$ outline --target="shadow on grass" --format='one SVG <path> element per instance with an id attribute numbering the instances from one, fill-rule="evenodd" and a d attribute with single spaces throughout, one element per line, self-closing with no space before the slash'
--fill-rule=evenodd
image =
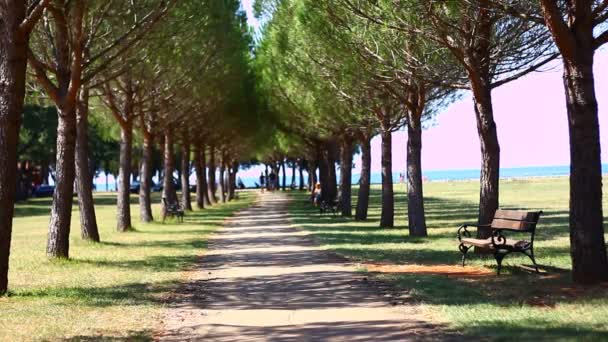
<path id="1" fill-rule="evenodd" d="M 491 274 L 483 277 L 451 276 L 445 274 L 403 273 L 374 273 L 377 278 L 388 281 L 401 293 L 408 293 L 410 301 L 437 306 L 447 306 L 452 315 L 470 317 L 472 322 L 468 325 L 462 317 L 453 317 L 455 326 L 466 334 L 497 340 L 523 339 L 528 340 L 578 339 L 599 340 L 608 338 L 608 327 L 588 321 L 572 322 L 562 325 L 563 310 L 554 314 L 549 312 L 561 304 L 575 304 L 582 308 L 588 305 L 597 313 L 598 308 L 606 305 L 605 299 L 600 303 L 592 304 L 608 296 L 608 287 L 586 288 L 577 288 L 571 282 L 569 269 L 541 265 L 541 275 L 532 272 L 527 257 L 517 254 L 506 257 L 502 277 Z M 305 196 L 295 194 L 290 213 L 296 224 L 312 232 L 319 242 L 330 250 L 353 260 L 370 263 L 397 264 L 445 265 L 459 266 L 461 255 L 457 247 L 456 230 L 463 223 L 476 221 L 478 209 L 477 203 L 440 197 L 425 197 L 425 209 L 429 236 L 425 238 L 410 238 L 406 226 L 398 226 L 393 229 L 378 228 L 381 196 L 380 190 L 372 188 L 368 221 L 358 222 L 340 217 L 319 216 L 318 210 L 312 207 Z M 568 237 L 568 212 L 564 210 L 545 210 L 537 228 L 535 252 L 540 264 L 546 263 L 551 264 L 554 258 L 569 259 L 568 244 L 556 244 L 551 241 Z M 398 209 L 407 207 L 407 200 L 404 194 L 395 196 L 395 212 L 396 224 L 407 224 L 407 213 Z M 469 260 L 495 271 L 495 259 L 491 256 L 470 255 Z M 511 206 L 505 209 L 536 209 Z M 499 311 L 504 310 L 504 317 Z"/>

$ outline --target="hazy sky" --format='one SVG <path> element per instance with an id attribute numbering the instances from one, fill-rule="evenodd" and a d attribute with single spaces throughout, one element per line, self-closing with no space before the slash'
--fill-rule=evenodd
<path id="1" fill-rule="evenodd" d="M 501 152 L 501 167 L 507 167 L 553 165 L 569 165 L 569 145 L 565 99 L 561 75 L 561 63 L 557 61 L 551 71 L 532 74 L 493 90 L 493 102 Z M 472 100 L 469 92 L 465 92 L 462 99 L 450 105 L 435 118 L 432 126 L 423 132 L 423 170 L 463 169 L 480 168 L 480 149 Z M 600 119 L 602 150 L 602 160 L 608 163 L 608 119 L 605 114 L 608 103 L 608 52 L 604 49 L 596 54 L 595 74 L 597 95 L 600 108 Z M 393 171 L 397 173 L 405 170 L 405 153 L 407 134 L 403 132 L 396 132 L 393 138 Z M 378 136 L 372 142 L 372 169 L 377 172 L 380 168 L 380 140 Z M 250 24 L 257 27 L 258 23 L 252 16 L 251 7 L 252 0 L 242 0 L 243 7 L 250 17 Z M 361 159 L 356 158 L 357 170 Z"/>

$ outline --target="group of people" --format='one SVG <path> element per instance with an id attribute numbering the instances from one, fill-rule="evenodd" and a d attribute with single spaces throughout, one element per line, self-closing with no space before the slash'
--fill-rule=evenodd
<path id="1" fill-rule="evenodd" d="M 259 179 L 259 183 L 262 193 L 266 188 L 270 191 L 276 190 L 277 186 L 277 178 L 275 173 L 271 171 L 270 174 L 266 177 L 263 172 L 260 174 Z"/>

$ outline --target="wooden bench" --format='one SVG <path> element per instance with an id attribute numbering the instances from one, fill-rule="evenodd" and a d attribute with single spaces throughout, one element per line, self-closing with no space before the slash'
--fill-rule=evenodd
<path id="1" fill-rule="evenodd" d="M 165 207 L 166 216 L 177 217 L 178 221 L 179 222 L 183 222 L 184 216 L 184 211 L 181 207 L 179 203 L 172 203 L 168 204 L 166 198 L 164 197 L 162 198 L 164 209 Z M 163 223 L 165 218 L 166 217 L 163 217 Z"/>
<path id="2" fill-rule="evenodd" d="M 536 228 L 538 222 L 542 211 L 501 210 L 497 210 L 491 223 L 486 225 L 470 224 L 465 224 L 459 227 L 457 234 L 460 243 L 459 249 L 462 254 L 462 265 L 464 267 L 468 250 L 475 247 L 491 250 L 493 253 L 498 265 L 497 274 L 501 272 L 502 261 L 505 256 L 513 252 L 519 252 L 524 254 L 530 258 L 534 265 L 536 272 L 539 272 L 538 267 L 535 260 L 533 247 Z M 471 238 L 471 232 L 466 228 L 471 227 L 486 228 L 490 230 L 491 236 L 485 239 Z M 523 233 L 528 234 L 529 240 L 521 240 L 508 237 L 512 233 Z"/>
<path id="3" fill-rule="evenodd" d="M 327 214 L 332 213 L 335 217 L 340 209 L 340 202 L 336 200 L 332 201 L 328 201 L 322 200 L 320 204 L 319 205 L 319 215 L 320 215 L 327 213 Z"/>

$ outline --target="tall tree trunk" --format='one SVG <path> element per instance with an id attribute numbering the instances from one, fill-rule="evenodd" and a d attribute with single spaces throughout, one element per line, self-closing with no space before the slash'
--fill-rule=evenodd
<path id="1" fill-rule="evenodd" d="M 286 165 L 285 160 L 283 157 L 281 161 L 282 173 L 282 190 L 285 191 L 286 189 Z"/>
<path id="2" fill-rule="evenodd" d="M 226 203 L 225 181 L 224 179 L 225 175 L 225 167 L 223 161 L 222 161 L 220 166 L 219 173 L 219 185 L 220 199 L 222 203 Z"/>
<path id="3" fill-rule="evenodd" d="M 361 141 L 362 155 L 362 162 L 361 171 L 357 201 L 357 205 L 355 217 L 356 220 L 363 220 L 367 219 L 370 191 L 371 169 L 371 136 L 368 134 L 364 134 Z"/>
<path id="4" fill-rule="evenodd" d="M 299 185 L 298 189 L 301 191 L 304 190 L 304 183 L 303 168 L 304 160 L 302 159 L 300 159 L 298 167 L 299 173 Z"/>
<path id="5" fill-rule="evenodd" d="M 196 205 L 198 209 L 205 209 L 205 203 L 204 194 L 206 191 L 205 169 L 202 167 L 203 163 L 202 158 L 204 147 L 202 148 L 200 143 L 196 143 L 194 150 L 194 160 L 195 172 L 197 181 L 196 186 Z"/>
<path id="6" fill-rule="evenodd" d="M 381 133 L 381 162 L 382 184 L 382 202 L 380 227 L 385 228 L 389 228 L 394 226 L 394 196 L 393 191 L 392 168 L 392 153 L 391 155 L 392 138 L 391 131 L 387 129 L 383 129 Z"/>
<path id="7" fill-rule="evenodd" d="M 175 187 L 173 181 L 174 164 L 173 143 L 172 129 L 168 129 L 165 131 L 164 148 L 164 179 L 162 197 L 164 201 L 162 208 L 162 219 L 164 220 L 167 215 L 167 209 L 165 205 L 170 205 L 178 202 Z"/>
<path id="8" fill-rule="evenodd" d="M 237 162 L 234 162 L 232 166 L 230 171 L 229 184 L 229 193 L 228 200 L 230 201 L 235 199 L 236 197 L 236 180 L 238 169 L 239 167 Z"/>
<path id="9" fill-rule="evenodd" d="M 264 178 L 265 180 L 265 186 L 267 190 L 270 188 L 269 180 L 268 176 L 269 176 L 268 168 L 268 164 L 265 164 Z"/>
<path id="10" fill-rule="evenodd" d="M 591 284 L 608 280 L 608 263 L 603 223 L 602 192 L 602 174 L 600 136 L 598 117 L 598 108 L 595 91 L 593 69 L 593 52 L 577 51 L 577 61 L 564 60 L 564 82 L 569 126 L 571 166 L 570 171 L 570 217 L 569 221 L 573 272 L 573 280 L 578 283 Z"/>
<path id="11" fill-rule="evenodd" d="M 206 171 L 207 167 L 206 158 L 205 145 L 201 145 L 201 160 L 202 182 L 202 187 L 203 185 L 202 194 L 205 206 L 209 206 L 211 205 L 211 201 L 209 197 L 209 193 L 208 188 L 209 188 L 209 184 L 207 180 L 207 175 Z"/>
<path id="12" fill-rule="evenodd" d="M 88 112 L 89 92 L 89 88 L 82 88 L 79 97 L 77 108 L 77 131 L 76 154 L 76 180 L 78 191 L 78 201 L 80 213 L 81 231 L 81 239 L 99 242 L 100 240 L 95 211 L 92 190 L 93 177 L 90 171 L 88 140 Z"/>
<path id="13" fill-rule="evenodd" d="M 216 179 L 216 172 L 215 155 L 215 151 L 213 145 L 210 148 L 210 155 L 208 175 L 209 175 L 208 180 L 209 200 L 210 198 L 211 203 L 217 203 L 217 199 L 216 192 L 217 188 Z"/>
<path id="14" fill-rule="evenodd" d="M 479 216 L 478 220 L 479 224 L 489 224 L 492 220 L 495 212 L 498 208 L 499 204 L 499 183 L 500 149 L 497 134 L 496 125 L 493 116 L 493 110 L 491 92 L 491 88 L 488 81 L 478 80 L 473 87 L 474 101 L 478 132 L 480 140 L 482 161 L 480 179 L 480 193 Z M 478 238 L 485 238 L 489 237 L 491 233 L 488 229 L 480 228 L 478 231 Z"/>
<path id="15" fill-rule="evenodd" d="M 407 124 L 408 131 L 407 152 L 408 207 L 408 221 L 409 235 L 417 237 L 427 237 L 427 232 L 425 217 L 423 191 L 421 154 L 422 144 L 422 129 L 420 120 L 420 116 L 414 113 L 410 113 Z"/>
<path id="16" fill-rule="evenodd" d="M 350 137 L 344 137 L 342 143 L 340 161 L 340 195 L 342 216 L 348 217 L 352 217 L 352 206 L 351 202 L 352 186 L 352 141 Z"/>
<path id="17" fill-rule="evenodd" d="M 125 123 L 120 125 L 120 145 L 119 168 L 118 184 L 117 205 L 117 230 L 120 232 L 125 232 L 131 229 L 132 227 L 130 208 L 130 188 L 132 157 L 132 152 L 133 130 L 131 121 L 126 121 Z"/>
<path id="18" fill-rule="evenodd" d="M 51 217 L 47 245 L 47 256 L 61 258 L 69 258 L 69 239 L 74 189 L 75 171 L 75 150 L 77 129 L 76 128 L 76 116 L 74 103 L 68 103 L 58 109 L 57 153 L 56 164 L 56 184 L 51 211 Z"/>
<path id="19" fill-rule="evenodd" d="M 0 23 L 0 295 L 5 294 L 8 287 L 8 279 L 9 261 L 16 190 L 17 172 L 17 149 L 25 89 L 27 58 L 27 35 L 19 33 L 19 26 L 26 15 L 26 5 L 24 1 L 9 1 L 7 5 L 8 15 L 4 13 Z"/>
<path id="20" fill-rule="evenodd" d="M 337 197 L 338 186 L 336 168 L 336 159 L 339 153 L 337 143 L 333 142 L 329 145 L 328 152 L 328 156 L 327 154 L 328 161 L 329 181 L 330 197 L 332 201 L 335 201 Z"/>
<path id="21" fill-rule="evenodd" d="M 140 184 L 139 198 L 140 214 L 140 220 L 145 223 L 152 222 L 153 218 L 151 206 L 151 194 L 152 172 L 153 136 L 145 131 L 143 137 L 142 156 Z"/>
<path id="22" fill-rule="evenodd" d="M 291 187 L 293 187 L 295 190 L 296 185 L 296 159 L 292 160 L 292 170 Z"/>
<path id="23" fill-rule="evenodd" d="M 182 201 L 185 210 L 192 211 L 191 199 L 189 186 L 190 166 L 190 144 L 186 141 L 182 143 L 181 173 L 182 195 Z"/>

